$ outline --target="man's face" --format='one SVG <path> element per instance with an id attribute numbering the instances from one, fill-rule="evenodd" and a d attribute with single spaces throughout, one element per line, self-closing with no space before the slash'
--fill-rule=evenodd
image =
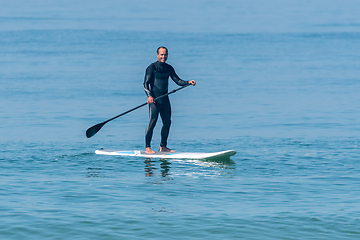
<path id="1" fill-rule="evenodd" d="M 168 55 L 167 50 L 164 48 L 160 48 L 157 54 L 158 60 L 160 62 L 165 63 L 167 59 Z"/>

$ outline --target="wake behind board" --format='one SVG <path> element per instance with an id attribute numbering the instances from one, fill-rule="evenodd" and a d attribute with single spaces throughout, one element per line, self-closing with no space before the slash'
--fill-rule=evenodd
<path id="1" fill-rule="evenodd" d="M 126 151 L 108 150 L 100 149 L 95 151 L 96 154 L 109 155 L 140 157 L 150 158 L 171 159 L 203 159 L 224 158 L 228 158 L 236 154 L 236 151 L 232 150 L 223 151 L 219 152 L 206 153 L 202 153 L 196 152 L 198 153 L 182 152 L 155 152 L 155 154 L 148 154 L 144 152 L 146 151 Z"/>

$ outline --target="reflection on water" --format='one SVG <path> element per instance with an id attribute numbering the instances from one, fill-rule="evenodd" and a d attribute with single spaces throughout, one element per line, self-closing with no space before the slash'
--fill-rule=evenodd
<path id="1" fill-rule="evenodd" d="M 161 171 L 161 176 L 163 177 L 167 177 L 165 176 L 171 175 L 169 173 L 171 166 L 170 167 L 171 163 L 166 160 L 159 160 L 161 161 L 160 165 Z"/>
<path id="2" fill-rule="evenodd" d="M 236 166 L 235 162 L 228 157 L 224 158 L 221 158 L 209 160 L 204 159 L 202 160 L 192 160 L 170 159 L 175 164 L 176 164 L 175 168 L 175 172 L 171 173 L 170 171 L 172 163 L 166 159 L 159 159 L 160 163 L 160 172 L 159 176 L 164 177 L 164 178 L 173 175 L 178 175 L 178 172 L 182 167 L 184 165 L 190 164 L 197 168 L 203 169 L 201 170 L 192 168 L 193 173 L 191 174 L 195 175 L 199 172 L 206 175 L 206 172 L 214 175 L 214 171 L 216 172 L 215 176 L 216 175 L 230 176 L 234 174 L 235 166 Z M 153 159 L 148 158 L 144 160 L 145 165 L 144 169 L 146 177 L 156 177 L 156 169 L 159 169 L 155 165 L 157 161 Z"/>
<path id="3" fill-rule="evenodd" d="M 86 177 L 89 178 L 95 178 L 100 177 L 100 176 L 102 169 L 101 167 L 88 167 L 87 170 Z"/>
<path id="4" fill-rule="evenodd" d="M 156 161 L 153 160 L 149 158 L 148 158 L 144 160 L 145 166 L 145 176 L 147 177 L 151 177 L 155 175 L 154 171 L 156 170 L 155 163 Z M 165 177 L 172 174 L 169 173 L 171 167 L 171 163 L 169 161 L 162 159 L 160 159 L 160 175 L 163 177 Z"/>
<path id="5" fill-rule="evenodd" d="M 152 163 L 156 162 L 151 160 L 153 159 L 147 158 L 146 158 L 144 162 L 145 164 L 145 176 L 148 177 L 154 176 L 154 169 L 157 169 L 153 166 L 155 165 Z"/>

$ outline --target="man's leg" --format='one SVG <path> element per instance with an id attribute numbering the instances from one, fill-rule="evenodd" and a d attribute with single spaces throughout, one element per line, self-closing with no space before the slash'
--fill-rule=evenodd
<path id="1" fill-rule="evenodd" d="M 151 143 L 153 132 L 153 130 L 156 125 L 156 124 L 158 117 L 159 112 L 158 108 L 155 103 L 151 103 L 150 105 L 149 103 L 149 123 L 146 129 L 145 135 L 146 151 L 144 152 L 149 153 L 155 153 L 151 148 Z"/>
<path id="2" fill-rule="evenodd" d="M 167 147 L 167 141 L 170 129 L 171 123 L 171 106 L 169 101 L 165 101 L 161 109 L 160 114 L 163 124 L 161 131 L 161 136 L 160 151 L 172 152 L 176 152 L 172 150 L 168 148 Z"/>

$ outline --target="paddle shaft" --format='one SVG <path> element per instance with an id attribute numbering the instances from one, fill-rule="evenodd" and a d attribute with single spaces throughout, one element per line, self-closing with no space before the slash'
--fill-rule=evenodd
<path id="1" fill-rule="evenodd" d="M 127 111 L 116 116 L 112 118 L 105 121 L 104 123 L 106 123 L 113 120 L 126 114 L 131 112 L 148 104 L 147 102 L 145 103 L 144 103 Z M 184 86 L 183 86 L 177 89 L 171 91 L 154 99 L 154 102 L 159 99 L 167 96 L 171 94 L 188 86 L 190 85 L 186 85 Z"/>
<path id="2" fill-rule="evenodd" d="M 87 138 L 89 138 L 96 134 L 105 124 L 115 119 L 133 111 L 144 106 L 148 104 L 147 102 L 122 113 L 101 123 L 95 125 L 86 130 L 86 134 Z M 154 101 L 167 96 L 180 90 L 190 85 L 191 84 L 189 84 L 176 89 L 175 89 L 169 92 L 154 99 Z"/>

